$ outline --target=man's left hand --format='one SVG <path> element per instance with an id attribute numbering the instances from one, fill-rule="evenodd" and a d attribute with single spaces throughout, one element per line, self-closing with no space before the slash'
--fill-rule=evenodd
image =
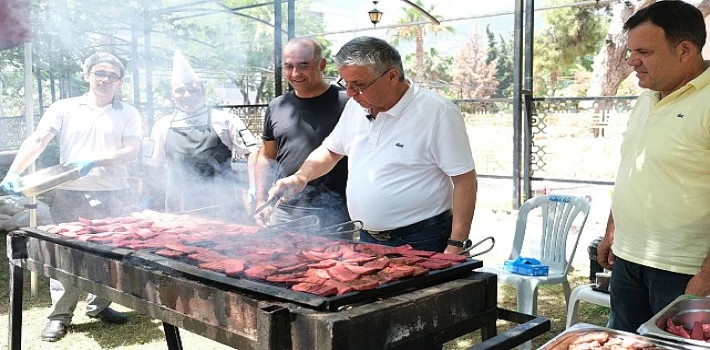
<path id="1" fill-rule="evenodd" d="M 83 176 L 87 175 L 96 165 L 96 161 L 73 161 L 75 162 L 71 162 L 67 163 L 67 165 L 72 166 L 78 166 L 80 170 L 79 171 L 80 175 Z"/>
<path id="2" fill-rule="evenodd" d="M 691 294 L 691 295 L 704 297 L 705 296 L 710 296 L 710 272 L 701 270 L 690 280 L 686 288 L 685 294 Z"/>

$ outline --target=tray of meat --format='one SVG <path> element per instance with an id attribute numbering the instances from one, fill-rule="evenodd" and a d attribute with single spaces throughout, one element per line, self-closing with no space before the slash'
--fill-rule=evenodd
<path id="1" fill-rule="evenodd" d="M 646 337 L 631 333 L 613 330 L 608 328 L 582 323 L 578 323 L 558 335 L 538 349 L 547 350 L 618 349 L 618 350 L 629 349 L 647 350 L 660 349 L 668 350 L 687 349 L 701 349 L 698 347 L 689 347 L 668 341 Z"/>
<path id="2" fill-rule="evenodd" d="M 710 298 L 706 297 L 696 297 L 688 295 L 682 295 L 676 299 L 647 322 L 640 326 L 637 332 L 644 335 L 660 338 L 677 342 L 687 345 L 694 345 L 705 348 L 710 348 Z"/>
<path id="3" fill-rule="evenodd" d="M 266 235 L 244 235 L 206 247 L 197 247 L 185 244 L 171 243 L 152 249 L 137 252 L 132 257 L 138 263 L 205 283 L 217 283 L 228 289 L 234 288 L 271 296 L 325 310 L 336 310 L 342 306 L 373 300 L 381 296 L 397 294 L 412 288 L 422 288 L 470 274 L 473 270 L 482 266 L 483 262 L 462 256 L 415 250 L 410 246 L 395 247 L 347 241 L 320 236 L 295 233 L 284 233 L 280 236 Z"/>

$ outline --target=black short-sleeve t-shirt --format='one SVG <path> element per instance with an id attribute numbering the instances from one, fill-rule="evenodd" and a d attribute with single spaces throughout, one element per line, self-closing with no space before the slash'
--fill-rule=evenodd
<path id="1" fill-rule="evenodd" d="M 276 160 L 279 164 L 278 178 L 289 176 L 297 171 L 311 152 L 321 145 L 323 141 L 331 132 L 337 123 L 348 99 L 347 95 L 338 87 L 331 85 L 328 90 L 319 96 L 311 98 L 300 98 L 292 91 L 275 99 L 269 103 L 266 113 L 262 137 L 264 141 L 276 141 L 277 147 Z M 347 177 L 347 160 L 345 156 L 335 167 L 332 171 L 320 178 L 310 182 L 309 185 L 318 186 L 323 186 L 344 196 Z"/>

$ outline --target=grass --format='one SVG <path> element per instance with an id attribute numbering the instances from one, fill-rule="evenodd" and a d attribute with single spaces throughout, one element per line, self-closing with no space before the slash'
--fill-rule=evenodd
<path id="1" fill-rule="evenodd" d="M 39 340 L 39 335 L 46 321 L 45 317 L 51 304 L 48 288 L 48 279 L 41 276 L 37 297 L 30 297 L 29 276 L 24 280 L 23 322 L 22 349 L 28 350 L 43 349 L 146 349 L 161 349 L 166 347 L 164 335 L 161 322 L 113 303 L 113 308 L 128 313 L 129 323 L 119 326 L 107 325 L 97 320 L 89 318 L 83 314 L 84 302 L 79 302 L 68 335 L 58 342 L 52 344 Z M 539 292 L 538 313 L 551 320 L 551 330 L 533 341 L 533 348 L 540 346 L 564 330 L 566 319 L 566 307 L 561 285 L 541 286 Z M 9 267 L 6 259 L 0 266 L 0 297 L 4 302 L 0 303 L 0 333 L 8 329 Z M 608 309 L 588 303 L 582 302 L 578 312 L 578 321 L 604 326 L 608 317 Z M 196 334 L 181 330 L 181 335 L 184 346 L 188 349 L 230 349 L 230 348 Z M 479 331 L 445 343 L 444 350 L 457 350 L 466 349 L 480 341 Z M 514 310 L 516 297 L 514 288 L 504 285 L 499 288 L 499 307 Z M 499 333 L 516 325 L 508 322 L 498 321 Z M 0 349 L 7 349 L 8 334 L 0 334 Z M 578 276 L 572 279 L 573 286 L 586 283 L 586 277 Z M 5 234 L 0 234 L 0 251 L 6 251 Z"/>

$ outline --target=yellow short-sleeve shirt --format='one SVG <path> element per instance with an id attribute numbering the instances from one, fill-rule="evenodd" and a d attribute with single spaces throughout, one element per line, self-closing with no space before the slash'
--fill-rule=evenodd
<path id="1" fill-rule="evenodd" d="M 615 222 L 615 236 L 612 250 L 616 255 L 628 261 L 676 273 L 695 274 L 710 251 L 710 68 L 698 77 L 660 101 L 657 92 L 646 91 L 640 96 L 631 115 L 621 148 L 621 161 L 612 198 L 612 211 Z"/>

